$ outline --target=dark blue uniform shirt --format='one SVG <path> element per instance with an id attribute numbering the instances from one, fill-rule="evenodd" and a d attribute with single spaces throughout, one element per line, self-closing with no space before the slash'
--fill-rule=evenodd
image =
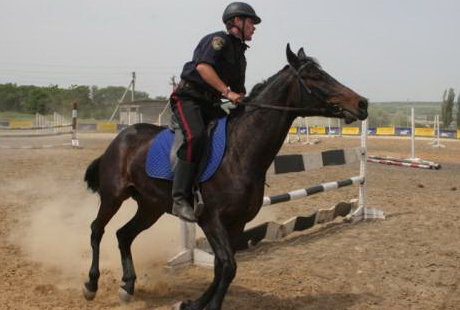
<path id="1" fill-rule="evenodd" d="M 230 87 L 232 91 L 239 93 L 246 93 L 245 85 L 246 59 L 244 53 L 247 46 L 240 38 L 222 31 L 206 35 L 199 43 L 194 52 L 192 61 L 186 63 L 181 74 L 181 78 L 186 81 L 191 82 L 201 90 L 209 91 L 215 95 L 220 96 L 219 92 L 204 81 L 196 69 L 196 66 L 201 63 L 206 63 L 212 66 L 218 75 L 225 84 Z"/>

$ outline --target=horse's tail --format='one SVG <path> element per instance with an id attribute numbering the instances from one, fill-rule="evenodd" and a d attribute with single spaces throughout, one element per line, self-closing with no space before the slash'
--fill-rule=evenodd
<path id="1" fill-rule="evenodd" d="M 88 185 L 88 189 L 90 189 L 94 192 L 98 191 L 99 189 L 99 166 L 101 158 L 102 157 L 99 157 L 94 160 L 91 163 L 88 167 L 85 173 L 84 180 L 87 184 Z"/>

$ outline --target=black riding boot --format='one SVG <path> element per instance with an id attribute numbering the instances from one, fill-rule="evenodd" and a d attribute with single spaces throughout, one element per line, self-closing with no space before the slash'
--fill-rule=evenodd
<path id="1" fill-rule="evenodd" d="M 191 222 L 197 222 L 193 206 L 190 205 L 189 201 L 191 201 L 192 195 L 192 187 L 194 180 L 195 176 L 196 164 L 177 159 L 177 164 L 174 173 L 175 173 L 173 183 L 172 189 L 173 205 L 172 210 L 172 214 L 177 216 L 182 219 Z"/>

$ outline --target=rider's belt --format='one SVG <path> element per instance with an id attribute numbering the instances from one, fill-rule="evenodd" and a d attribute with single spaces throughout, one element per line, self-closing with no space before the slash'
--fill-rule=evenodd
<path id="1" fill-rule="evenodd" d="M 200 86 L 195 83 L 189 81 L 183 80 L 181 80 L 178 85 L 176 89 L 176 93 L 181 93 L 188 94 L 194 97 L 198 95 L 204 100 L 212 102 L 215 102 L 220 101 L 220 96 L 210 91 L 205 89 L 201 86 Z"/>

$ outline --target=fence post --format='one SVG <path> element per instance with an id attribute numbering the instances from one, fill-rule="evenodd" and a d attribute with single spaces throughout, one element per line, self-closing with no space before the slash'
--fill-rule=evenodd
<path id="1" fill-rule="evenodd" d="M 73 103 L 72 118 L 72 131 L 71 146 L 74 147 L 79 147 L 79 142 L 77 136 L 77 127 L 78 107 L 78 103 L 76 102 Z"/>

